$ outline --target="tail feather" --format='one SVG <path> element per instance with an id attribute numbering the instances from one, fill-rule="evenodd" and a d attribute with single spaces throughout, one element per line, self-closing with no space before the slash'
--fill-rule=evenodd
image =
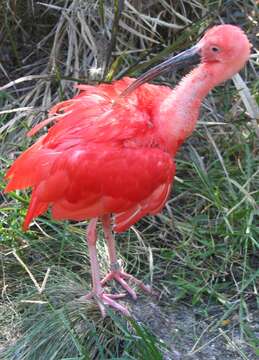
<path id="1" fill-rule="evenodd" d="M 17 158 L 7 172 L 4 178 L 9 181 L 4 191 L 8 192 L 29 187 L 33 187 L 41 180 L 48 177 L 51 166 L 54 160 L 57 155 L 50 150 L 42 148 L 42 143 L 46 135 L 40 138 L 40 139 Z"/>
<path id="2" fill-rule="evenodd" d="M 140 205 L 135 206 L 137 207 L 132 208 L 129 210 L 119 214 L 116 214 L 115 217 L 114 231 L 118 232 L 122 232 L 126 230 L 131 226 L 137 222 L 140 218 L 144 216 L 145 212 L 146 212 L 144 208 L 143 210 Z"/>
<path id="3" fill-rule="evenodd" d="M 48 208 L 48 203 L 40 202 L 38 200 L 37 193 L 36 195 L 36 190 L 33 190 L 30 203 L 23 225 L 23 229 L 24 231 L 28 230 L 29 225 L 33 218 L 35 218 L 45 212 Z"/>
<path id="4" fill-rule="evenodd" d="M 145 200 L 140 204 L 126 211 L 115 215 L 114 228 L 115 232 L 122 232 L 126 230 L 147 214 L 155 214 L 161 210 L 165 203 L 168 196 L 170 192 L 171 186 L 171 182 L 163 184 L 159 187 L 152 193 L 150 197 Z"/>

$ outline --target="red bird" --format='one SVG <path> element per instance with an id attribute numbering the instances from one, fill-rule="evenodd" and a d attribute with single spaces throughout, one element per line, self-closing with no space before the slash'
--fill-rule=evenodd
<path id="1" fill-rule="evenodd" d="M 32 219 L 42 214 L 50 207 L 53 219 L 62 220 L 66 219 L 77 220 L 91 219 L 88 226 L 87 235 L 91 265 L 93 289 L 85 298 L 95 297 L 104 316 L 106 304 L 129 316 L 129 311 L 115 300 L 125 295 L 104 293 L 103 286 L 113 278 L 136 300 L 136 292 L 128 285 L 127 280 L 133 281 L 147 292 L 151 292 L 151 288 L 122 270 L 117 261 L 114 238 L 112 232 L 112 223 L 114 231 L 121 232 L 126 230 L 145 215 L 158 213 L 163 207 L 170 191 L 175 172 L 174 156 L 185 139 L 193 132 L 198 116 L 202 100 L 213 87 L 231 77 L 241 69 L 249 58 L 250 46 L 248 39 L 239 27 L 228 25 L 220 25 L 210 29 L 194 47 L 166 60 L 143 75 L 137 80 L 129 78 L 95 86 L 78 85 L 79 94 L 71 99 L 55 105 L 50 111 L 50 117 L 34 127 L 28 134 L 33 135 L 40 129 L 51 122 L 55 124 L 13 163 L 6 176 L 9 181 L 5 192 L 31 187 L 32 191 L 30 205 L 22 228 L 27 229 Z M 199 66 L 183 79 L 175 89 L 145 83 L 163 72 L 181 67 L 189 63 L 198 63 L 199 59 Z M 96 226 L 98 218 L 102 221 L 104 232 L 108 247 L 110 262 L 110 273 L 101 281 L 96 249 Z"/>

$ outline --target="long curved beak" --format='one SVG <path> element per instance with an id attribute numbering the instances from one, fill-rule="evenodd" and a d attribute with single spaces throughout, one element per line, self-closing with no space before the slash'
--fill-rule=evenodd
<path id="1" fill-rule="evenodd" d="M 120 98 L 127 96 L 143 84 L 152 80 L 156 77 L 168 71 L 175 71 L 190 65 L 195 65 L 199 63 L 201 59 L 200 54 L 200 46 L 196 45 L 180 53 L 175 56 L 170 57 L 162 63 L 155 66 L 146 72 L 142 75 L 136 80 L 127 87 L 119 96 Z"/>

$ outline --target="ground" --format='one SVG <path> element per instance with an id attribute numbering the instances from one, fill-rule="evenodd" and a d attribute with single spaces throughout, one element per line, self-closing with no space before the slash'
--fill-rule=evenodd
<path id="1" fill-rule="evenodd" d="M 247 359 L 252 360 L 257 358 L 251 349 L 245 341 L 241 339 L 239 330 L 233 326 L 236 320 L 233 318 L 230 320 L 225 320 L 226 326 L 220 319 L 222 314 L 220 308 L 212 306 L 209 310 L 208 318 L 203 319 L 199 313 L 200 307 L 192 307 L 182 304 L 176 304 L 169 307 L 160 306 L 158 302 L 151 302 L 146 298 L 143 302 L 142 298 L 139 302 L 133 305 L 133 313 L 136 320 L 140 322 L 152 330 L 157 337 L 164 341 L 170 351 L 165 351 L 164 360 L 186 360 L 190 359 L 197 360 L 232 360 Z M 256 310 L 251 317 L 250 325 L 256 327 L 259 313 Z M 220 324 L 212 326 L 211 319 L 213 319 L 214 325 L 218 319 Z"/>

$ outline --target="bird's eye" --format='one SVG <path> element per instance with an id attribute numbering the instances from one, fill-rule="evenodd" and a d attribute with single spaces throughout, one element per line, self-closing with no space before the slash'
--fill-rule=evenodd
<path id="1" fill-rule="evenodd" d="M 220 49 L 218 47 L 214 46 L 210 49 L 215 53 L 220 51 Z"/>

